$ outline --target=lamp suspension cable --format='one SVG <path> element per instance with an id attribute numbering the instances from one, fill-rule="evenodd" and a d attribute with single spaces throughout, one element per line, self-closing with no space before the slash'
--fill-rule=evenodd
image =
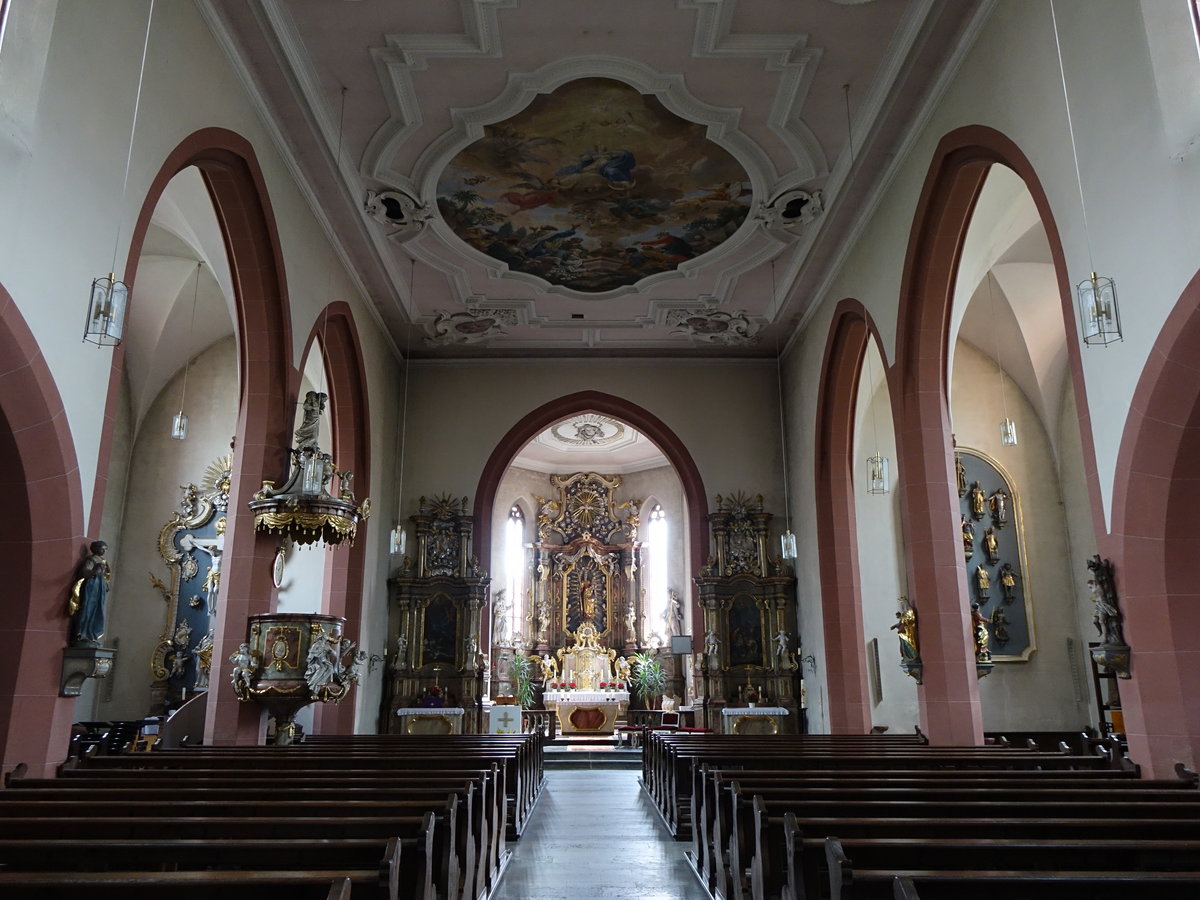
<path id="1" fill-rule="evenodd" d="M 871 353 L 871 346 L 868 344 L 864 351 L 867 373 L 867 400 L 872 426 L 873 455 L 868 458 L 868 494 L 886 494 L 890 491 L 889 468 L 888 459 L 879 452 L 877 417 L 875 407 L 875 386 Z"/>
<path id="2" fill-rule="evenodd" d="M 332 302 L 332 298 L 334 287 L 334 267 L 331 265 L 328 275 L 328 286 L 326 294 L 326 302 L 324 307 L 320 346 L 322 357 L 321 375 L 322 385 L 321 393 L 328 393 L 326 348 L 329 307 Z M 342 86 L 334 164 L 335 178 L 340 178 L 345 108 L 346 104 L 347 88 Z"/>
<path id="3" fill-rule="evenodd" d="M 1065 72 L 1065 66 L 1056 11 L 1055 2 L 1051 0 L 1050 8 L 1074 167 L 1081 207 L 1081 218 L 1091 277 L 1076 285 L 1084 342 L 1086 346 L 1104 345 L 1123 339 L 1114 279 L 1097 274 L 1090 238 L 1090 227 L 1080 167 L 1077 140 Z"/>
<path id="4" fill-rule="evenodd" d="M 406 331 L 406 343 L 404 357 L 404 386 L 402 396 L 401 421 L 399 433 L 399 467 L 397 489 L 397 523 L 393 533 L 392 549 L 394 553 L 403 554 L 406 548 L 406 532 L 403 525 L 403 495 L 407 431 L 407 421 L 410 375 L 412 330 L 415 325 L 411 321 Z M 415 257 L 410 260 L 409 301 L 410 310 L 415 309 L 414 287 L 415 283 Z"/>
<path id="5" fill-rule="evenodd" d="M 853 166 L 855 159 L 855 151 L 852 132 L 852 120 L 850 106 L 850 93 L 851 85 L 848 83 L 843 84 L 844 100 L 844 105 L 847 128 L 847 142 L 849 153 L 850 166 Z"/>
<path id="6" fill-rule="evenodd" d="M 995 279 L 990 268 L 986 275 L 988 291 L 989 318 L 992 323 L 992 327 L 994 347 L 994 360 L 997 371 L 1004 418 L 1000 425 L 1001 444 L 1005 446 L 1015 446 L 1018 442 L 1015 424 L 1009 415 L 1007 407 L 1004 373 L 1000 357 L 1001 351 L 1000 330 L 996 321 L 995 314 L 994 291 L 993 287 Z"/>
<path id="7" fill-rule="evenodd" d="M 782 352 L 779 331 L 776 333 L 776 361 L 781 447 L 782 484 L 784 495 L 785 531 L 781 536 L 781 555 L 783 559 L 794 559 L 798 556 L 795 536 L 790 527 L 790 495 L 788 469 L 787 437 L 782 374 Z M 782 302 L 777 296 L 777 287 L 775 261 L 771 261 L 772 300 L 776 303 L 776 312 Z"/>
<path id="8" fill-rule="evenodd" d="M 179 410 L 173 417 L 170 434 L 171 438 L 178 440 L 185 440 L 187 436 L 189 419 L 184 410 L 186 403 L 186 393 L 192 355 L 192 341 L 194 334 L 194 325 L 198 294 L 198 284 L 203 261 L 197 260 L 195 269 L 193 295 L 186 353 L 186 358 Z"/>
<path id="9" fill-rule="evenodd" d="M 120 201 L 117 205 L 115 237 L 109 274 L 92 279 L 82 341 L 94 343 L 98 346 L 118 346 L 124 337 L 126 313 L 128 308 L 129 287 L 117 278 L 116 271 L 122 233 L 122 222 L 127 194 L 146 66 L 149 40 L 153 19 L 155 0 L 150 0 L 132 116 Z"/>

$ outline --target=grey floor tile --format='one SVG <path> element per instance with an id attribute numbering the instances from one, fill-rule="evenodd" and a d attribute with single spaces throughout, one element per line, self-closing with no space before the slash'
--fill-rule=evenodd
<path id="1" fill-rule="evenodd" d="M 511 845 L 514 855 L 492 900 L 707 900 L 707 896 L 684 857 L 685 843 L 673 841 L 638 784 L 638 772 L 615 770 L 550 771 L 544 792 L 521 839 Z"/>

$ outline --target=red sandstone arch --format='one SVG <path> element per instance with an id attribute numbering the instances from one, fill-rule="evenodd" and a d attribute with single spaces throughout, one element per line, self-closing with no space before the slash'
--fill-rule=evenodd
<path id="1" fill-rule="evenodd" d="M 276 542 L 255 532 L 246 504 L 265 478 L 276 480 L 285 469 L 292 422 L 289 389 L 293 372 L 291 365 L 291 329 L 281 248 L 262 172 L 250 142 L 225 128 L 205 128 L 187 137 L 169 154 L 146 193 L 131 239 L 125 271 L 134 274 L 151 217 L 168 182 L 185 167 L 197 166 L 208 189 L 224 238 L 234 287 L 240 376 L 240 395 L 233 482 L 222 585 L 225 592 L 218 610 L 213 659 L 225 665 L 227 646 L 244 640 L 247 615 L 270 611 L 275 595 L 270 573 Z M 264 717 L 255 705 L 238 703 L 226 678 L 214 671 L 209 692 L 206 743 L 258 743 Z M 112 431 L 124 356 L 118 347 L 113 357 L 90 522 L 100 523 L 112 446 Z M 131 291 L 130 317 L 136 315 L 136 291 Z M 125 279 L 133 287 L 132 275 Z"/>
<path id="2" fill-rule="evenodd" d="M 331 302 L 318 316 L 309 335 L 296 375 L 297 386 L 314 342 L 318 342 L 323 355 L 329 388 L 333 442 L 332 453 L 339 467 L 354 472 L 356 490 L 361 500 L 370 483 L 369 454 L 370 441 L 368 393 L 361 347 L 350 306 L 342 301 Z M 341 547 L 328 557 L 325 570 L 325 595 L 328 601 L 325 613 L 346 618 L 345 635 L 361 642 L 363 585 L 369 522 L 360 522 L 354 547 Z M 353 733 L 356 704 L 347 702 L 338 705 L 320 704 L 315 713 L 316 733 Z"/>
<path id="3" fill-rule="evenodd" d="M 0 569 L 4 574 L 4 599 L 0 606 L 0 770 L 7 772 L 22 761 L 40 777 L 49 777 L 66 754 L 76 700 L 58 697 L 62 653 L 67 633 L 66 601 L 72 577 L 85 547 L 81 482 L 75 452 L 61 397 L 36 341 L 11 296 L 0 285 L 0 487 L 6 499 L 5 515 L 0 519 Z"/>
<path id="4" fill-rule="evenodd" d="M 834 733 L 868 733 L 871 725 L 866 666 L 863 649 L 863 625 L 857 545 L 853 471 L 854 417 L 862 364 L 872 337 L 885 359 L 874 322 L 859 301 L 846 298 L 835 309 L 822 363 L 816 424 L 815 476 L 818 547 L 830 731 Z"/>
<path id="5" fill-rule="evenodd" d="M 674 467 L 681 480 L 687 507 L 690 544 L 690 570 L 697 574 L 703 566 L 709 548 L 706 496 L 701 476 L 688 449 L 669 426 L 647 410 L 623 398 L 596 391 L 583 391 L 552 400 L 525 415 L 501 438 L 484 467 L 477 488 L 474 506 L 476 555 L 483 559 L 491 558 L 491 520 L 497 489 L 505 471 L 520 450 L 541 431 L 573 415 L 591 412 L 622 420 L 641 432 L 659 448 Z M 691 593 L 694 622 L 702 622 L 694 588 Z M 700 636 L 693 635 L 694 643 Z"/>
<path id="6" fill-rule="evenodd" d="M 1023 180 L 1039 212 L 1053 258 L 1067 334 L 1077 331 L 1061 242 L 1047 197 L 1028 159 L 1013 142 L 998 131 L 984 126 L 968 126 L 946 134 L 936 148 L 917 206 L 902 276 L 893 400 L 896 417 L 910 595 L 922 613 L 920 635 L 925 681 L 919 692 L 922 726 L 934 743 L 976 743 L 982 740 L 982 721 L 973 655 L 969 640 L 963 561 L 955 530 L 955 496 L 948 400 L 948 347 L 951 306 L 963 243 L 987 171 L 994 164 L 1006 165 Z M 1102 509 L 1078 343 L 1068 340 L 1068 356 L 1080 413 L 1080 425 L 1096 534 L 1103 534 Z"/>
<path id="7" fill-rule="evenodd" d="M 1200 554 L 1200 537 L 1194 524 L 1200 496 L 1200 350 L 1200 272 L 1190 281 L 1162 328 L 1135 389 L 1118 456 L 1114 486 L 1111 540 L 1101 544 L 1115 561 L 1127 642 L 1133 647 L 1132 678 L 1120 687 L 1131 757 L 1147 767 L 1149 777 L 1171 777 L 1175 761 L 1194 769 L 1200 744 L 1200 707 L 1195 700 L 1195 687 L 1200 681 L 1200 586 L 1195 579 L 1194 562 Z"/>

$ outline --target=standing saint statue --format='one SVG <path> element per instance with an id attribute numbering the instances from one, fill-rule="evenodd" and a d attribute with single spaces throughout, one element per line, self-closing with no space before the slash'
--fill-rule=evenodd
<path id="1" fill-rule="evenodd" d="M 296 447 L 300 449 L 317 448 L 320 423 L 319 418 L 325 407 L 327 395 L 316 391 L 308 391 L 303 402 L 303 418 L 301 424 L 295 432 Z"/>
<path id="2" fill-rule="evenodd" d="M 964 513 L 961 517 L 961 528 L 965 560 L 969 561 L 973 555 L 974 549 L 975 527 Z"/>
<path id="3" fill-rule="evenodd" d="M 980 612 L 978 603 L 972 603 L 971 608 L 971 615 L 977 662 L 991 662 L 991 654 L 988 646 L 990 636 L 988 630 L 989 620 Z"/>
<path id="4" fill-rule="evenodd" d="M 678 593 L 672 590 L 668 592 L 668 604 L 667 608 L 664 612 L 664 619 L 668 635 L 675 636 L 682 634 L 683 616 Z"/>
<path id="5" fill-rule="evenodd" d="M 996 490 L 988 499 L 988 506 L 993 520 L 997 528 L 1004 528 L 1008 521 L 1008 495 L 1002 486 Z"/>
<path id="6" fill-rule="evenodd" d="M 985 531 L 983 539 L 983 545 L 989 563 L 994 564 L 999 561 L 998 546 L 998 542 L 993 528 L 989 526 Z"/>
<path id="7" fill-rule="evenodd" d="M 915 609 L 905 601 L 902 606 L 902 610 L 896 613 L 897 622 L 888 630 L 897 630 L 902 662 L 911 662 L 919 659 L 916 628 L 916 620 Z"/>
<path id="8" fill-rule="evenodd" d="M 979 601 L 986 602 L 990 597 L 990 577 L 988 572 L 982 564 L 977 567 L 975 575 L 977 586 Z"/>
<path id="9" fill-rule="evenodd" d="M 961 456 L 956 454 L 955 457 L 955 465 L 957 488 L 958 494 L 961 499 L 967 493 L 966 471 Z"/>
<path id="10" fill-rule="evenodd" d="M 1011 564 L 1006 562 L 1000 569 L 998 573 L 1000 583 L 1003 593 L 1003 598 L 1006 603 L 1012 603 L 1015 599 L 1015 587 L 1017 575 Z"/>
<path id="11" fill-rule="evenodd" d="M 111 575 L 110 569 L 105 557 L 107 546 L 104 541 L 95 541 L 90 544 L 88 553 L 81 562 L 77 570 L 68 605 L 68 610 L 71 617 L 70 634 L 71 646 L 99 647 L 105 630 L 105 608 Z"/>
<path id="12" fill-rule="evenodd" d="M 972 484 L 970 491 L 971 512 L 972 516 L 975 520 L 982 520 L 985 514 L 986 506 L 986 497 L 979 481 L 975 480 Z"/>

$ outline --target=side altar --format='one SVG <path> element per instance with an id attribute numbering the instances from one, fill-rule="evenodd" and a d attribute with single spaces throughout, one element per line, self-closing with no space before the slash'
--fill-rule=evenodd
<path id="1" fill-rule="evenodd" d="M 546 708 L 556 711 L 560 732 L 565 734 L 578 733 L 603 734 L 614 732 L 619 717 L 625 715 L 630 697 L 623 678 L 618 682 L 619 673 L 613 674 L 613 664 L 617 659 L 616 650 L 600 646 L 598 632 L 593 624 L 584 621 L 574 633 L 574 646 L 556 651 L 557 666 L 546 656 L 543 661 L 547 685 L 543 697 Z M 617 666 L 629 667 L 623 658 Z M 556 667 L 562 676 L 552 675 Z"/>

